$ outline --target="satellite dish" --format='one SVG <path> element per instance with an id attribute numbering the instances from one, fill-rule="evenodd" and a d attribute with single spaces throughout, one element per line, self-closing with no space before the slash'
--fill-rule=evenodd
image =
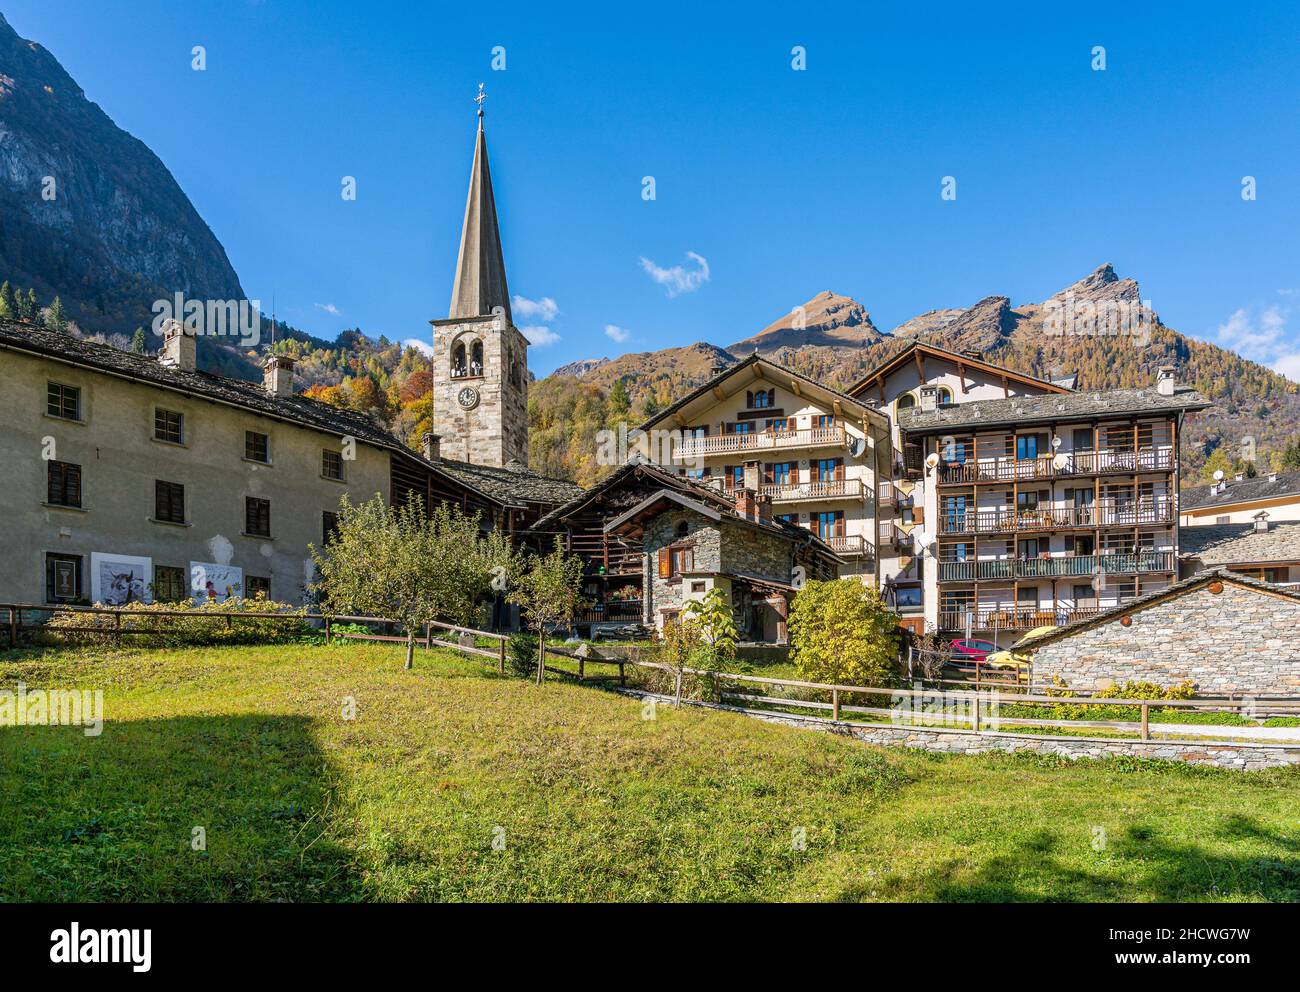
<path id="1" fill-rule="evenodd" d="M 933 469 L 937 467 L 940 461 L 940 456 L 936 453 L 932 453 L 926 457 L 925 464 L 929 469 Z"/>
<path id="2" fill-rule="evenodd" d="M 1062 443 L 1062 439 L 1058 434 L 1052 437 L 1051 446 L 1055 449 L 1059 449 Z"/>
<path id="3" fill-rule="evenodd" d="M 1053 467 L 1058 471 L 1064 470 L 1070 461 L 1065 454 L 1059 452 L 1053 456 Z"/>
<path id="4" fill-rule="evenodd" d="M 865 449 L 865 439 L 855 436 L 851 438 L 849 448 L 851 456 L 856 458 L 861 456 Z"/>
<path id="5" fill-rule="evenodd" d="M 919 528 L 913 531 L 913 536 L 915 544 L 919 547 L 928 549 L 934 545 L 934 537 L 927 532 L 924 528 Z"/>
<path id="6" fill-rule="evenodd" d="M 1224 477 L 1224 472 L 1221 470 L 1216 470 L 1213 474 L 1213 478 L 1216 482 L 1221 481 Z"/>

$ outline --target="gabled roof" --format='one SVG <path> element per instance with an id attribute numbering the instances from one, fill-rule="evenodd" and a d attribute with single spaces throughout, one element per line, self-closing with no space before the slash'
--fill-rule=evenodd
<path id="1" fill-rule="evenodd" d="M 645 431 L 682 411 L 699 399 L 721 388 L 723 384 L 746 372 L 752 373 L 754 379 L 772 379 L 775 385 L 781 378 L 789 378 L 796 393 L 806 389 L 821 395 L 829 405 L 837 402 L 850 404 L 862 413 L 866 419 L 874 419 L 881 428 L 887 427 L 887 422 L 881 413 L 862 401 L 770 360 L 757 352 L 729 367 L 643 423 L 639 429 Z"/>
<path id="2" fill-rule="evenodd" d="M 988 373 L 993 376 L 1037 387 L 1049 393 L 1069 393 L 1077 382 L 1077 373 L 1065 379 L 1050 381 L 1009 369 L 986 360 L 918 341 L 910 344 L 903 351 L 879 365 L 847 390 L 849 395 L 859 396 L 878 379 L 882 379 L 907 363 L 915 361 L 917 355 L 926 355 L 950 361 Z"/>
<path id="3" fill-rule="evenodd" d="M 1300 522 L 1272 524 L 1266 531 L 1257 532 L 1253 523 L 1181 527 L 1180 532 L 1180 557 L 1187 559 L 1196 559 L 1206 566 L 1218 566 L 1291 562 L 1300 562 Z"/>
<path id="4" fill-rule="evenodd" d="M 831 557 L 838 558 L 833 549 L 810 530 L 799 525 L 773 518 L 767 521 L 759 521 L 742 516 L 731 506 L 722 506 L 696 498 L 699 494 L 688 494 L 669 489 L 664 489 L 649 496 L 628 510 L 605 523 L 603 529 L 607 533 L 633 528 L 671 508 L 670 504 L 695 512 L 714 522 L 724 521 L 756 529 L 793 543 L 810 545 Z"/>
<path id="5" fill-rule="evenodd" d="M 711 500 L 726 505 L 732 504 L 723 494 L 678 475 L 666 471 L 658 466 L 643 460 L 629 461 L 589 490 L 580 490 L 568 500 L 539 519 L 530 529 L 536 531 L 543 531 L 556 526 L 565 519 L 583 511 L 593 502 L 624 483 L 634 476 L 642 476 L 665 488 L 676 488 L 683 492 L 694 493 L 696 498 L 706 502 Z"/>
<path id="6" fill-rule="evenodd" d="M 1225 480 L 1225 490 L 1215 493 L 1211 484 L 1183 489 L 1180 500 L 1180 512 L 1212 507 L 1224 507 L 1290 496 L 1300 499 L 1300 471 L 1279 474 L 1272 480 L 1266 475 L 1236 481 Z"/>
<path id="7" fill-rule="evenodd" d="M 1260 581 L 1222 568 L 1204 572 L 1105 610 L 1100 613 L 1033 636 L 1024 638 L 1015 644 L 1017 648 L 1036 649 L 1044 645 L 1107 623 L 1126 615 L 1190 593 L 1215 581 L 1230 583 L 1262 593 L 1291 600 L 1300 606 L 1300 591 Z"/>
<path id="8" fill-rule="evenodd" d="M 988 427 L 1035 424 L 1187 412 L 1208 408 L 1211 404 L 1190 387 L 1176 387 L 1173 396 L 1162 395 L 1155 387 L 1145 387 L 974 401 L 925 411 L 915 407 L 899 411 L 897 417 L 900 429 L 911 434 L 932 433 L 957 429 L 978 429 Z"/>

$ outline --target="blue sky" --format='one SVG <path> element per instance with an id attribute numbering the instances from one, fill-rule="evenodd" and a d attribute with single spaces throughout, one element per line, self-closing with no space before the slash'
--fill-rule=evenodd
<path id="1" fill-rule="evenodd" d="M 329 337 L 350 326 L 397 339 L 429 337 L 428 319 L 446 315 L 473 140 L 475 87 L 487 83 L 489 143 L 512 292 L 538 304 L 516 308 L 516 322 L 541 327 L 529 363 L 539 375 L 568 360 L 707 341 L 723 345 L 745 337 L 825 288 L 860 299 L 883 330 L 929 308 L 964 306 L 992 293 L 1039 301 L 1108 260 L 1139 284 L 1167 324 L 1300 376 L 1298 114 L 1300 11 L 1261 3 L 1214 11 L 1193 5 L 1079 4 L 1077 14 L 1022 6 L 748 4 L 742 17 L 733 5 L 655 3 L 630 7 L 376 2 L 4 0 L 0 8 L 19 34 L 43 43 L 113 119 L 160 155 L 225 246 L 248 294 L 301 328 Z M 357 177 L 356 202 L 341 199 L 342 177 Z M 940 199 L 942 177 L 956 177 L 957 200 Z M 206 47 L 207 70 L 191 69 L 193 45 Z M 1257 200 L 1242 200 L 1242 177 L 1256 177 Z M 505 46 L 505 71 L 491 69 L 493 47 Z M 642 199 L 642 177 L 655 177 L 656 200 Z M 1105 46 L 1105 71 L 1093 70 L 1093 46 Z M 795 45 L 806 50 L 806 69 L 791 68 Z"/>

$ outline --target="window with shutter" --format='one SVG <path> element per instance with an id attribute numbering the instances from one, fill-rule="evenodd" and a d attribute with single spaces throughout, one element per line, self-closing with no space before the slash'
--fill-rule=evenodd
<path id="1" fill-rule="evenodd" d="M 667 578 L 671 577 L 671 553 L 669 548 L 661 548 L 658 552 L 658 573 L 660 578 Z"/>

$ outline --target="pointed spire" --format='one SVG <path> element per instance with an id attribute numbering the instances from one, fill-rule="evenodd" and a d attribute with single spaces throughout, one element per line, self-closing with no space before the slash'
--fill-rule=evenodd
<path id="1" fill-rule="evenodd" d="M 480 83 L 478 102 L 478 129 L 468 195 L 449 316 L 455 318 L 491 315 L 495 307 L 503 307 L 507 321 L 512 322 L 509 295 L 490 173 L 485 133 L 483 127 L 483 101 L 487 98 Z"/>

